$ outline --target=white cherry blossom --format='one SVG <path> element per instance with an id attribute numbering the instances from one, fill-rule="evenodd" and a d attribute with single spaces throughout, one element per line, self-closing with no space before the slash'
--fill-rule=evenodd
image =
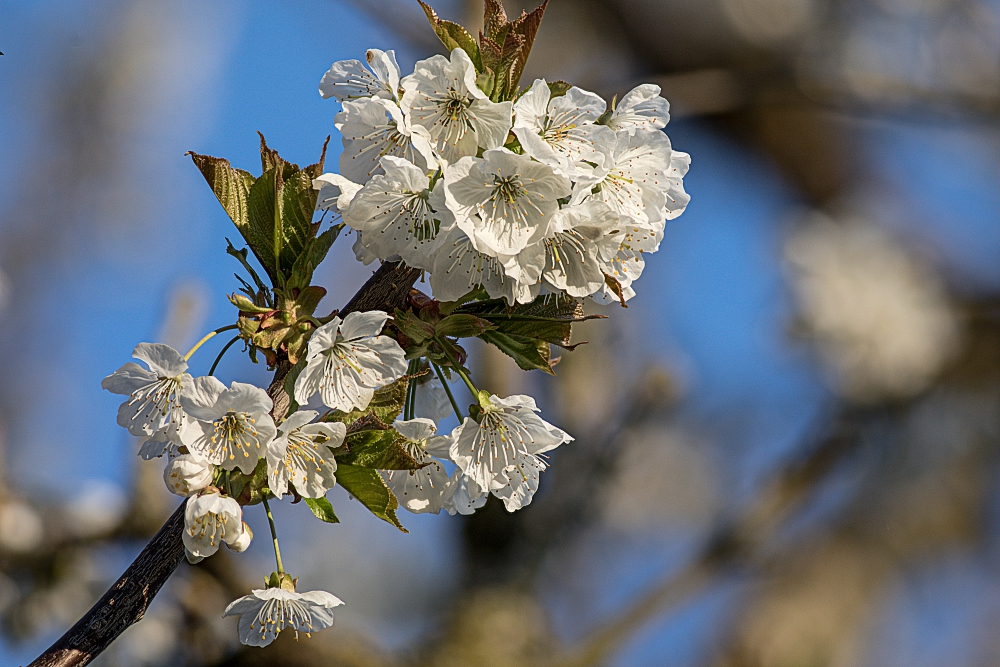
<path id="1" fill-rule="evenodd" d="M 343 176 L 356 183 L 364 184 L 375 174 L 380 172 L 380 159 L 387 155 L 403 158 L 426 170 L 437 169 L 438 163 L 432 151 L 431 138 L 427 130 L 421 126 L 412 124 L 395 103 L 390 100 L 375 98 L 367 98 L 343 103 L 343 110 L 335 116 L 335 126 L 341 132 L 344 148 L 340 158 L 340 171 Z"/>
<path id="2" fill-rule="evenodd" d="M 671 162 L 672 151 L 670 141 L 664 133 L 659 131 L 638 131 L 633 135 L 623 132 L 617 134 L 617 143 L 610 162 L 594 173 L 594 180 L 582 179 L 576 183 L 571 204 L 577 204 L 589 200 L 604 201 L 622 216 L 632 218 L 634 224 L 654 229 L 662 229 L 666 199 L 666 192 L 671 186 Z"/>
<path id="3" fill-rule="evenodd" d="M 320 95 L 325 99 L 334 98 L 341 102 L 360 98 L 377 97 L 395 100 L 399 89 L 400 71 L 393 50 L 383 51 L 376 49 L 369 49 L 366 54 L 369 69 L 359 60 L 354 59 L 335 62 L 322 78 L 319 87 Z"/>
<path id="4" fill-rule="evenodd" d="M 631 135 L 638 131 L 659 130 L 665 127 L 669 120 L 669 102 L 660 95 L 661 90 L 659 86 L 652 84 L 642 84 L 633 89 L 618 101 L 606 124 L 616 132 L 624 131 Z"/>
<path id="5" fill-rule="evenodd" d="M 609 245 L 616 253 L 620 245 L 621 234 L 618 229 L 620 218 L 608 205 L 598 201 L 589 201 L 581 205 L 564 207 L 555 214 L 549 236 L 540 243 L 527 249 L 517 257 L 524 271 L 521 281 L 529 281 L 540 275 L 551 292 L 563 292 L 573 297 L 582 298 L 598 292 L 605 284 L 604 267 L 608 262 L 602 262 L 601 249 Z"/>
<path id="6" fill-rule="evenodd" d="M 192 376 L 187 373 L 188 366 L 182 355 L 171 347 L 163 344 L 139 343 L 133 351 L 132 356 L 146 363 L 148 370 L 133 362 L 128 362 L 101 382 L 101 387 L 113 393 L 130 397 L 119 408 L 117 421 L 134 436 L 149 436 L 148 441 L 159 443 L 157 456 L 161 455 L 169 442 L 177 440 L 178 433 L 185 423 L 185 414 L 180 402 L 181 391 L 192 381 Z"/>
<path id="7" fill-rule="evenodd" d="M 346 426 L 341 422 L 311 423 L 319 414 L 315 411 L 299 409 L 278 426 L 277 435 L 268 448 L 267 456 L 269 488 L 279 498 L 289 491 L 289 485 L 294 485 L 295 491 L 301 496 L 309 498 L 322 498 L 327 491 L 335 486 L 337 463 L 331 448 L 337 448 L 343 443 L 346 433 Z"/>
<path id="8" fill-rule="evenodd" d="M 491 298 L 505 298 L 509 304 L 531 302 L 537 294 L 537 286 L 520 283 L 505 273 L 504 262 L 513 263 L 512 257 L 494 257 L 478 251 L 471 240 L 461 229 L 455 227 L 444 234 L 431 271 L 430 281 L 435 299 L 443 301 L 455 301 L 478 287 L 484 288 Z"/>
<path id="9" fill-rule="evenodd" d="M 199 492 L 212 484 L 216 466 L 190 454 L 184 454 L 171 457 L 166 466 L 163 475 L 166 486 L 170 492 L 180 496 L 187 497 Z"/>
<path id="10" fill-rule="evenodd" d="M 449 476 L 437 459 L 448 459 L 452 440 L 450 436 L 436 436 L 436 424 L 429 418 L 416 418 L 409 420 L 395 420 L 394 429 L 407 440 L 400 445 L 420 464 L 430 464 L 417 470 L 392 470 L 384 472 L 387 484 L 397 497 L 401 506 L 413 513 L 438 513 L 442 508 L 449 488 Z"/>
<path id="11" fill-rule="evenodd" d="M 445 496 L 443 507 L 452 517 L 456 514 L 469 515 L 486 504 L 490 493 L 481 489 L 467 476 L 463 472 L 460 468 L 455 468 L 449 481 L 450 488 Z"/>
<path id="12" fill-rule="evenodd" d="M 372 254 L 383 259 L 398 255 L 409 266 L 425 269 L 432 267 L 434 253 L 440 242 L 442 231 L 454 224 L 454 217 L 445 205 L 444 180 L 429 178 L 424 170 L 401 158 L 386 156 L 379 161 L 384 174 L 376 175 L 354 195 L 344 218 L 346 223 L 359 232 L 360 243 Z"/>
<path id="13" fill-rule="evenodd" d="M 674 150 L 671 154 L 670 168 L 667 174 L 667 186 L 664 191 L 665 198 L 664 207 L 664 216 L 666 220 L 671 220 L 682 214 L 690 201 L 690 197 L 683 188 L 683 178 L 689 170 L 691 159 L 689 154 Z"/>
<path id="14" fill-rule="evenodd" d="M 299 631 L 307 635 L 329 627 L 334 623 L 333 608 L 344 604 L 339 598 L 325 591 L 310 591 L 302 593 L 280 588 L 255 589 L 248 595 L 236 600 L 227 607 L 223 616 L 240 615 L 238 630 L 241 644 L 260 647 L 270 644 L 280 632 L 287 628 L 294 630 L 297 638 Z"/>
<path id="15" fill-rule="evenodd" d="M 182 540 L 190 560 L 208 557 L 215 553 L 223 542 L 230 544 L 235 543 L 243 536 L 244 527 L 240 505 L 232 498 L 221 495 L 216 489 L 194 495 L 188 499 L 185 509 L 185 526 L 182 535 Z"/>
<path id="16" fill-rule="evenodd" d="M 325 173 L 313 180 L 313 189 L 318 190 L 317 201 L 317 208 L 323 210 L 330 210 L 342 213 L 346 211 L 354 196 L 363 186 L 335 173 Z"/>
<path id="17" fill-rule="evenodd" d="M 550 166 L 571 179 L 592 169 L 585 162 L 603 165 L 616 145 L 615 131 L 608 126 L 594 124 L 606 110 L 606 102 L 598 96 L 574 86 L 563 95 L 553 98 L 545 79 L 538 79 L 518 100 L 514 107 L 516 113 L 513 130 L 526 154 Z"/>
<path id="18" fill-rule="evenodd" d="M 545 466 L 538 456 L 572 440 L 571 436 L 540 418 L 533 398 L 523 395 L 515 395 L 504 399 L 492 394 L 482 405 L 479 422 L 467 417 L 453 433 L 454 441 L 451 446 L 451 458 L 478 489 L 487 490 L 502 498 L 510 511 L 527 504 L 537 487 L 537 475 Z"/>
<path id="19" fill-rule="evenodd" d="M 538 488 L 541 473 L 546 469 L 547 465 L 541 457 L 533 455 L 524 455 L 516 466 L 508 466 L 494 482 L 491 488 L 492 493 L 503 501 L 507 511 L 512 512 L 520 509 L 529 504 Z"/>
<path id="20" fill-rule="evenodd" d="M 503 145 L 511 128 L 512 102 L 493 103 L 477 86 L 475 66 L 465 51 L 458 48 L 452 51 L 450 59 L 439 54 L 416 63 L 414 73 L 404 78 L 401 83 L 404 92 L 400 106 L 413 125 L 421 125 L 429 131 L 435 150 L 446 162 L 451 163 L 465 156 L 476 155 L 478 148 L 492 149 Z"/>
<path id="21" fill-rule="evenodd" d="M 318 391 L 326 407 L 347 412 L 353 409 L 366 409 L 376 389 L 389 384 L 406 374 L 407 365 L 402 348 L 393 338 L 379 335 L 389 315 L 381 311 L 351 312 L 342 321 L 339 316 L 314 331 L 308 343 L 307 364 L 296 380 L 294 388 L 295 400 L 303 405 Z"/>
<path id="22" fill-rule="evenodd" d="M 445 173 L 445 189 L 447 204 L 455 215 L 457 226 L 468 235 L 477 249 L 492 256 L 517 254 L 546 235 L 553 215 L 559 208 L 558 200 L 571 194 L 571 183 L 566 177 L 556 173 L 548 166 L 503 148 L 485 151 L 482 158 L 467 157 L 450 166 Z"/>
<path id="23" fill-rule="evenodd" d="M 274 422 L 269 413 L 273 406 L 271 399 L 263 389 L 245 383 L 235 382 L 228 388 L 214 376 L 203 376 L 195 379 L 191 384 L 191 389 L 182 396 L 182 404 L 191 419 L 181 433 L 181 441 L 193 455 L 228 470 L 239 468 L 244 474 L 251 474 L 276 433 Z"/>

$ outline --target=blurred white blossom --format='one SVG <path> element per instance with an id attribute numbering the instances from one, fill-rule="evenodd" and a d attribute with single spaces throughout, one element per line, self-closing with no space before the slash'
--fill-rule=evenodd
<path id="1" fill-rule="evenodd" d="M 856 401 L 867 402 L 911 396 L 924 390 L 958 349 L 960 326 L 943 284 L 932 268 L 901 247 L 882 229 L 861 221 L 839 223 L 818 214 L 811 222 L 791 235 L 784 250 L 792 272 L 792 285 L 799 304 L 801 320 L 813 338 L 839 392 Z"/>

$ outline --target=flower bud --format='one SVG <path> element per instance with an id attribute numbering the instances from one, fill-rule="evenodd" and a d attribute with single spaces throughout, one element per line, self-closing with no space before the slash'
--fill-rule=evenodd
<path id="1" fill-rule="evenodd" d="M 244 521 L 242 524 L 243 531 L 237 539 L 227 544 L 231 550 L 238 553 L 246 550 L 251 542 L 253 535 L 252 530 Z"/>
<path id="2" fill-rule="evenodd" d="M 171 459 L 166 466 L 164 472 L 164 480 L 169 491 L 180 496 L 188 497 L 208 487 L 212 482 L 216 466 L 197 459 L 188 453 Z"/>

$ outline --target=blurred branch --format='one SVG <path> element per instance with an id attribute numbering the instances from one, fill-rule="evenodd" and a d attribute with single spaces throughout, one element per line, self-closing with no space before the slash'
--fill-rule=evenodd
<path id="1" fill-rule="evenodd" d="M 731 568 L 749 564 L 759 555 L 762 548 L 794 510 L 800 507 L 832 469 L 859 445 L 859 415 L 844 415 L 838 419 L 829 436 L 824 438 L 804 456 L 787 464 L 762 491 L 745 512 L 726 522 L 705 543 L 695 558 L 677 572 L 671 574 L 610 621 L 588 635 L 587 639 L 559 663 L 559 667 L 588 667 L 603 664 L 612 653 L 648 622 L 668 609 L 677 607 Z"/>

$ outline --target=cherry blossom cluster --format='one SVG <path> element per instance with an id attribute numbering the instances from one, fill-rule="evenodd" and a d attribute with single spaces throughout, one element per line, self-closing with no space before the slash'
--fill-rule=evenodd
<path id="1" fill-rule="evenodd" d="M 342 102 L 334 123 L 344 139 L 339 174 L 325 174 L 316 181 L 322 208 L 336 210 L 357 234 L 354 251 L 361 262 L 396 259 L 428 272 L 435 297 L 443 301 L 457 300 L 478 287 L 511 303 L 529 303 L 540 294 L 564 294 L 574 298 L 593 297 L 597 302 L 625 301 L 634 295 L 633 284 L 644 268 L 644 254 L 658 250 L 666 221 L 682 214 L 689 200 L 682 183 L 691 161 L 688 154 L 674 150 L 663 129 L 669 120 L 668 105 L 655 84 L 639 85 L 610 107 L 600 96 L 571 85 L 537 80 L 514 100 L 494 102 L 477 86 L 477 71 L 467 52 L 457 47 L 448 57 L 437 55 L 416 63 L 413 73 L 402 78 L 393 51 L 368 50 L 367 64 L 352 59 L 335 63 L 320 81 L 320 95 Z"/>
<path id="2" fill-rule="evenodd" d="M 324 173 L 326 143 L 319 161 L 304 168 L 283 159 L 261 139 L 261 176 L 234 167 L 224 158 L 190 154 L 248 247 L 227 249 L 249 276 L 228 300 L 238 309 L 237 322 L 210 332 L 183 355 L 168 345 L 141 343 L 130 361 L 103 380 L 102 387 L 124 397 L 117 422 L 143 441 L 138 452 L 145 459 L 163 458 L 166 487 L 185 499 L 182 541 L 191 564 L 215 554 L 222 545 L 237 553 L 249 547 L 253 537 L 243 509 L 260 503 L 267 516 L 276 566 L 261 588 L 231 603 L 224 615 L 237 615 L 241 642 L 264 647 L 286 628 L 303 634 L 329 627 L 341 600 L 324 591 L 297 592 L 297 580 L 285 572 L 269 500 L 301 500 L 320 521 L 339 522 L 326 493 L 339 485 L 379 518 L 403 530 L 395 512 L 470 514 L 494 496 L 511 512 L 530 504 L 551 451 L 574 438 L 541 418 L 535 400 L 528 395 L 498 396 L 475 386 L 460 339 L 478 337 L 511 357 L 521 368 L 553 373 L 550 345 L 572 349 L 571 324 L 600 315 L 585 315 L 580 299 L 625 303 L 644 267 L 644 254 L 658 250 L 666 222 L 683 212 L 689 199 L 682 186 L 690 156 L 673 150 L 667 137 L 668 105 L 656 85 L 641 85 L 609 105 L 597 95 L 565 83 L 538 79 L 522 91 L 517 84 L 545 5 L 510 22 L 498 0 L 486 0 L 486 28 L 477 45 L 468 32 L 424 7 L 433 28 L 451 52 L 419 61 L 410 75 L 402 76 L 392 51 L 368 50 L 367 65 L 357 60 L 336 62 L 320 81 L 320 93 L 343 104 L 334 121 L 344 140 L 339 173 Z M 392 313 L 381 310 L 316 312 L 327 290 L 312 283 L 314 273 L 345 226 L 357 232 L 353 252 L 365 264 L 382 259 L 384 270 L 410 276 L 406 288 L 427 273 L 433 296 L 414 289 L 386 302 Z M 228 387 L 213 375 L 218 361 L 239 340 L 254 363 L 259 351 L 276 374 L 269 390 L 234 380 Z M 206 376 L 192 377 L 187 362 L 203 344 L 222 331 L 235 331 Z M 458 378 L 473 399 L 464 412 L 448 383 Z M 459 424 L 446 434 L 439 427 L 453 413 Z"/>

